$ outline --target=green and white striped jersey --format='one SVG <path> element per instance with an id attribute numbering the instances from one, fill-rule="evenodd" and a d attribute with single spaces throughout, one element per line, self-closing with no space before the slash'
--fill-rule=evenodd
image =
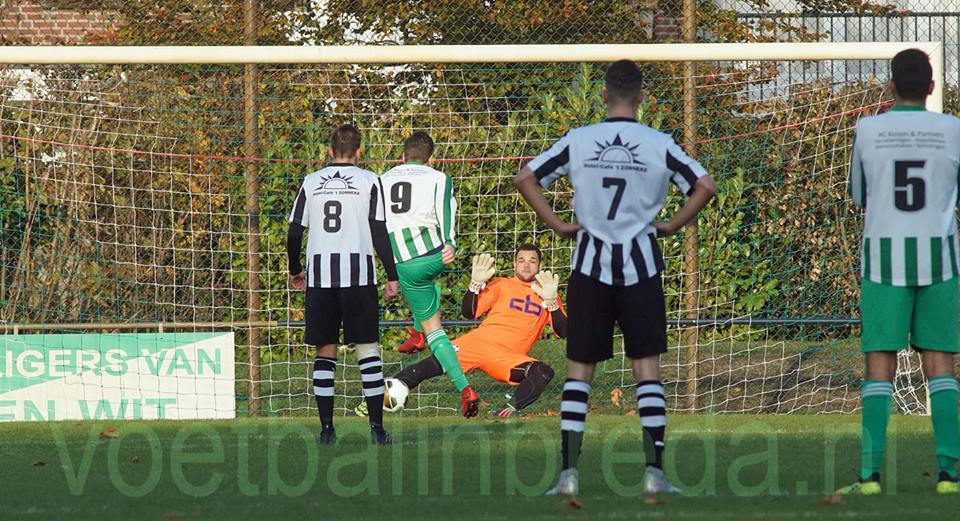
<path id="1" fill-rule="evenodd" d="M 956 208 L 958 200 L 958 176 L 960 172 L 960 118 L 926 111 L 922 107 L 895 106 L 888 113 L 861 119 L 857 126 L 851 161 L 849 190 L 855 204 L 865 208 L 861 273 L 864 278 L 876 283 L 897 286 L 924 286 L 955 278 L 958 274 Z"/>
<path id="2" fill-rule="evenodd" d="M 456 202 L 453 191 L 451 178 L 444 173 L 422 164 L 410 162 L 390 169 L 381 178 L 387 200 L 386 211 L 386 222 L 395 261 L 399 263 L 427 254 L 448 245 L 455 246 L 455 224 Z"/>

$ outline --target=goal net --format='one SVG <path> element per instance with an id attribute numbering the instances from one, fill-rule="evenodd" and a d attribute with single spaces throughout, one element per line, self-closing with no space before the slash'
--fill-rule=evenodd
<path id="1" fill-rule="evenodd" d="M 544 250 L 543 267 L 568 276 L 572 245 L 543 227 L 517 194 L 511 180 L 520 167 L 571 128 L 604 119 L 603 73 L 607 60 L 626 56 L 642 62 L 648 95 L 638 113 L 639 121 L 668 133 L 691 149 L 718 182 L 719 194 L 700 216 L 697 248 L 687 248 L 684 233 L 663 241 L 670 349 L 662 359 L 670 409 L 703 412 L 848 412 L 857 409 L 862 375 L 857 316 L 860 216 L 847 197 L 847 165 L 856 121 L 888 108 L 887 61 L 900 49 L 921 45 L 938 60 L 939 46 L 932 44 L 778 44 L 734 45 L 606 46 L 602 55 L 590 47 L 561 46 L 537 59 L 521 48 L 483 62 L 484 48 L 447 48 L 445 57 L 425 59 L 395 51 L 378 60 L 367 47 L 351 62 L 348 47 L 330 63 L 292 63 L 286 49 L 239 50 L 232 63 L 217 63 L 201 49 L 181 63 L 148 64 L 129 58 L 71 58 L 70 64 L 9 64 L 0 69 L 0 311 L 6 334 L 0 351 L 37 333 L 100 333 L 141 331 L 174 331 L 235 333 L 236 412 L 242 415 L 253 405 L 266 414 L 312 414 L 312 350 L 303 344 L 303 295 L 287 288 L 286 221 L 301 178 L 324 165 L 330 130 L 348 121 L 362 129 L 365 167 L 380 174 L 399 160 L 401 140 L 414 130 L 427 130 L 437 143 L 434 165 L 453 177 L 458 204 L 458 259 L 442 279 L 444 319 L 459 319 L 459 302 L 469 282 L 469 257 L 481 251 L 495 255 L 499 276 L 512 276 L 513 251 L 522 242 L 534 242 Z M 614 412 L 632 410 L 629 366 L 618 356 L 600 365 L 592 405 Z M 411 317 L 402 301 L 382 307 L 385 376 L 416 360 L 393 350 L 404 338 L 400 325 Z M 897 381 L 897 404 L 905 413 L 925 411 L 925 387 L 917 358 L 903 354 Z M 409 399 L 406 414 L 454 412 L 456 396 L 447 379 L 424 382 Z M 244 144 L 244 56 L 261 56 L 256 87 L 256 154 Z M 355 356 L 344 351 L 337 369 L 336 408 L 345 414 L 362 400 Z M 679 58 L 693 61 L 696 140 L 684 143 L 684 70 Z M 564 344 L 547 333 L 531 353 L 564 373 Z M 473 372 L 472 381 L 486 402 L 499 406 L 512 389 Z M 562 180 L 547 194 L 560 216 L 572 221 L 570 185 Z M 562 378 L 557 377 L 532 412 L 556 411 Z M 248 218 L 249 168 L 253 168 L 260 222 Z M 123 380 L 120 395 L 135 398 L 143 394 L 136 381 Z M 664 216 L 679 208 L 683 196 L 671 192 Z M 257 326 L 259 350 L 250 350 L 250 326 Z M 685 280 L 695 274 L 700 284 L 689 294 Z M 260 323 L 247 324 L 255 300 Z M 251 238 L 256 245 L 258 264 L 250 264 Z M 451 337 L 471 326 L 454 324 Z"/>

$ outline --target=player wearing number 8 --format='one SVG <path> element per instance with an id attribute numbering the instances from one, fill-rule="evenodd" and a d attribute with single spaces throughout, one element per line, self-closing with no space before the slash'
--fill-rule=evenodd
<path id="1" fill-rule="evenodd" d="M 386 218 L 390 243 L 397 266 L 401 290 L 413 314 L 416 329 L 424 333 L 428 344 L 448 376 L 460 392 L 464 417 L 476 416 L 480 399 L 471 387 L 458 361 L 454 347 L 442 327 L 439 314 L 440 289 L 436 282 L 447 264 L 453 262 L 455 255 L 455 224 L 456 205 L 450 177 L 429 166 L 434 147 L 434 141 L 425 132 L 415 132 L 404 141 L 403 164 L 388 170 L 381 178 L 387 197 Z"/>
<path id="2" fill-rule="evenodd" d="M 608 119 L 593 125 L 572 129 L 548 150 L 535 158 L 518 173 L 515 184 L 541 219 L 561 236 L 578 238 L 568 290 L 567 373 L 561 405 L 562 474 L 550 494 L 576 495 L 578 491 L 577 465 L 588 407 L 587 402 L 597 363 L 613 357 L 613 330 L 615 323 L 622 331 L 625 354 L 630 360 L 636 383 L 637 410 L 644 434 L 647 465 L 644 489 L 649 493 L 676 491 L 663 476 L 662 465 L 666 419 L 666 402 L 659 372 L 659 356 L 667 350 L 665 307 L 659 272 L 665 267 L 656 240 L 657 235 L 671 235 L 695 217 L 716 191 L 714 184 L 703 168 L 680 148 L 671 137 L 636 122 L 635 115 L 642 96 L 642 75 L 634 63 L 623 59 L 608 67 L 604 95 Z M 541 191 L 562 176 L 568 176 L 574 191 L 573 207 L 580 226 L 560 221 Z M 670 182 L 690 197 L 668 223 L 655 223 L 656 216 L 664 204 Z"/>
<path id="3" fill-rule="evenodd" d="M 939 473 L 937 492 L 958 493 L 957 462 L 960 455 L 960 428 L 957 405 L 958 385 L 953 375 L 954 355 L 958 350 L 958 273 L 956 212 L 960 163 L 960 118 L 926 111 L 924 102 L 933 89 L 932 68 L 926 54 L 917 48 L 900 52 L 891 61 L 891 88 L 897 101 L 888 113 L 861 119 L 857 124 L 850 169 L 850 193 L 855 204 L 866 209 L 861 262 L 861 341 L 866 360 L 866 372 L 862 389 L 862 459 L 860 480 L 839 493 L 880 494 L 880 477 L 897 363 L 897 351 L 911 346 L 920 352 L 928 385 Z"/>

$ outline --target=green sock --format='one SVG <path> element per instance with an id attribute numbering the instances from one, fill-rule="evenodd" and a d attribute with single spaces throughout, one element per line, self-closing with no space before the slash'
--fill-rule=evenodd
<path id="1" fill-rule="evenodd" d="M 893 384 L 885 381 L 868 380 L 863 382 L 862 395 L 862 442 L 861 453 L 862 457 L 861 470 L 861 479 L 866 480 L 873 474 L 881 471 L 885 449 L 886 433 L 890 412 L 890 407 L 893 391 Z"/>
<path id="2" fill-rule="evenodd" d="M 931 416 L 935 438 L 936 456 L 940 471 L 946 472 L 953 479 L 957 479 L 957 462 L 960 455 L 960 417 L 958 417 L 958 381 L 953 377 L 935 377 L 928 382 L 931 406 Z"/>
<path id="3" fill-rule="evenodd" d="M 433 354 L 439 362 L 450 379 L 455 385 L 459 391 L 464 389 L 469 385 L 468 381 L 459 363 L 455 349 L 443 329 L 439 329 L 430 333 L 426 336 L 427 342 Z"/>

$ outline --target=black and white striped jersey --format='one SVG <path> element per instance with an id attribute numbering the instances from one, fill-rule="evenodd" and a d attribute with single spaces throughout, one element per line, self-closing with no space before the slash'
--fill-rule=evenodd
<path id="1" fill-rule="evenodd" d="M 698 179 L 707 174 L 703 167 L 684 152 L 670 136 L 638 123 L 633 118 L 610 118 L 600 123 L 571 130 L 548 150 L 535 158 L 527 165 L 535 174 L 541 186 L 546 188 L 562 176 L 568 176 L 574 191 L 573 208 L 581 227 L 572 261 L 574 270 L 605 284 L 617 286 L 632 285 L 661 271 L 664 265 L 652 223 L 665 202 L 667 189 L 670 181 L 688 196 Z"/>
<path id="2" fill-rule="evenodd" d="M 370 226 L 370 220 L 385 221 L 383 191 L 379 179 L 374 173 L 349 164 L 336 163 L 310 174 L 305 178 L 299 191 L 289 221 L 309 228 L 307 244 L 307 283 L 308 287 L 336 288 L 372 285 L 377 283 L 374 256 L 375 251 Z"/>

